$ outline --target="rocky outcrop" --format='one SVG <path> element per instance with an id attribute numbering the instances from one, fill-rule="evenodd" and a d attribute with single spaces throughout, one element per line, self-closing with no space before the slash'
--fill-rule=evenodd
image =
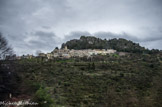
<path id="1" fill-rule="evenodd" d="M 66 45 L 68 48 L 69 49 L 74 49 L 78 50 L 83 49 L 113 49 L 118 51 L 129 52 L 140 53 L 146 52 L 150 51 L 141 46 L 137 43 L 132 42 L 132 41 L 121 38 L 118 39 L 116 38 L 108 40 L 104 39 L 105 40 L 98 38 L 97 38 L 93 36 L 81 36 L 80 39 L 76 39 L 68 41 L 67 42 L 62 44 L 62 50 Z"/>

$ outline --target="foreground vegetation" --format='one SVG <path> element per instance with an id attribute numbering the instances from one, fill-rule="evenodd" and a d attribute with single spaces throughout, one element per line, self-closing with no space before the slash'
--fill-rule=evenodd
<path id="1" fill-rule="evenodd" d="M 21 93 L 15 94 L 15 96 L 26 95 L 30 97 L 34 101 L 39 103 L 39 107 L 56 107 L 63 106 L 67 107 L 71 106 L 82 107 L 160 107 L 162 104 L 162 57 L 160 53 L 155 55 L 147 54 L 131 54 L 124 56 L 119 56 L 114 54 L 106 56 L 96 56 L 90 59 L 83 58 L 63 59 L 45 60 L 37 58 L 31 59 L 24 59 L 13 62 L 17 73 L 21 79 L 21 82 L 18 89 Z"/>

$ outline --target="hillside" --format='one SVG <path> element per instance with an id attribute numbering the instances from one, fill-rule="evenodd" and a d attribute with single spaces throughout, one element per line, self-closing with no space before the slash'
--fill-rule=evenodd
<path id="1" fill-rule="evenodd" d="M 39 104 L 34 107 L 161 107 L 162 103 L 162 53 L 160 52 L 152 54 L 143 53 L 149 51 L 142 47 L 138 44 L 132 42 L 125 39 L 119 39 L 103 40 L 99 38 L 93 37 L 87 37 L 83 36 L 78 40 L 72 40 L 62 45 L 62 48 L 67 45 L 69 49 L 104 49 L 115 49 L 118 51 L 132 52 L 128 54 L 123 56 L 117 53 L 105 55 L 96 55 L 90 58 L 84 57 L 72 57 L 68 59 L 60 58 L 55 58 L 47 60 L 46 58 L 41 57 L 23 58 L 19 60 L 8 60 L 0 61 L 0 100 L 11 101 L 11 102 L 31 99 L 31 102 L 35 102 Z M 156 52 L 156 50 L 151 50 L 151 52 Z"/>
<path id="2" fill-rule="evenodd" d="M 101 107 L 161 107 L 162 101 L 162 77 L 162 54 L 136 54 L 132 53 L 132 54 L 125 56 L 112 55 L 104 56 L 96 56 L 90 60 L 86 58 L 57 59 L 47 61 L 40 58 L 25 59 L 14 61 L 15 71 L 19 76 L 21 81 L 19 85 L 18 90 L 22 90 L 17 94 L 15 89 L 11 88 L 14 99 L 26 99 L 30 97 L 31 101 L 39 103 L 38 107 Z"/>
<path id="3" fill-rule="evenodd" d="M 121 38 L 117 39 L 116 38 L 108 40 L 104 39 L 105 40 L 91 36 L 81 36 L 80 39 L 75 39 L 68 41 L 67 42 L 62 44 L 62 48 L 64 48 L 66 46 L 70 49 L 79 49 L 77 50 L 82 49 L 114 49 L 118 51 L 128 52 L 132 52 L 137 53 L 147 52 L 148 50 L 141 46 L 137 43 L 132 42 L 132 41 Z"/>

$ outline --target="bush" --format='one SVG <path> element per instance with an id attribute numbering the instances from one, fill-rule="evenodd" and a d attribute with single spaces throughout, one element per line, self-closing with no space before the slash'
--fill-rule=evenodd
<path id="1" fill-rule="evenodd" d="M 34 98 L 34 101 L 37 102 L 39 107 L 53 107 L 54 105 L 54 101 L 52 99 L 50 94 L 49 94 L 47 89 L 41 87 L 40 89 L 36 91 Z"/>

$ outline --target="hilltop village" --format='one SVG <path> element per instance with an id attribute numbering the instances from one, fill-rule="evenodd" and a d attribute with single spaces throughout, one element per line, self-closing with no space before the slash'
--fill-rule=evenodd
<path id="1" fill-rule="evenodd" d="M 36 53 L 36 56 L 27 54 L 27 55 L 18 56 L 14 55 L 10 56 L 10 55 L 5 57 L 4 59 L 8 59 L 12 60 L 19 59 L 30 59 L 35 57 L 39 57 L 47 59 L 62 58 L 79 58 L 86 57 L 88 58 L 97 55 L 101 55 L 116 54 L 120 56 L 124 56 L 129 54 L 130 53 L 146 53 L 150 54 L 153 53 L 157 53 L 160 51 L 155 49 L 151 50 L 145 49 L 146 48 L 142 47 L 137 43 L 135 43 L 129 40 L 123 39 L 122 38 L 116 39 L 116 38 L 108 40 L 104 39 L 105 40 L 91 36 L 81 36 L 80 39 L 75 39 L 68 41 L 65 43 L 63 43 L 60 49 L 56 47 L 52 52 L 48 53 L 41 53 L 43 52 Z"/>
<path id="2" fill-rule="evenodd" d="M 38 53 L 38 56 L 31 55 L 29 54 L 20 56 L 16 56 L 16 54 L 15 54 L 11 56 L 6 56 L 5 59 L 14 60 L 19 59 L 17 60 L 22 59 L 30 59 L 35 57 L 39 57 L 47 59 L 62 58 L 68 59 L 69 58 L 80 58 L 85 57 L 89 58 L 95 55 L 105 55 L 117 53 L 120 56 L 126 55 L 128 53 L 124 52 L 117 52 L 116 50 L 112 49 L 84 49 L 78 50 L 72 49 L 68 49 L 66 45 L 62 50 L 62 48 L 60 49 L 56 48 L 50 53 Z"/>
<path id="3" fill-rule="evenodd" d="M 71 49 L 71 50 L 67 48 L 67 46 L 64 47 L 66 48 L 60 49 L 56 48 L 50 53 L 44 54 L 46 53 L 39 53 L 39 56 L 42 57 L 47 57 L 48 59 L 59 58 L 65 58 L 80 57 L 90 57 L 94 55 L 105 55 L 109 54 L 116 53 L 116 50 L 110 49 L 92 49 L 94 50 L 90 49 L 86 49 L 78 50 Z"/>

